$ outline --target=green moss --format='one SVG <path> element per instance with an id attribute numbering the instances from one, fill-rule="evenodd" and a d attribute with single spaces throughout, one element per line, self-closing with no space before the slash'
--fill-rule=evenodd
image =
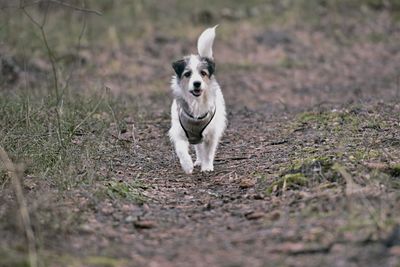
<path id="1" fill-rule="evenodd" d="M 331 123 L 351 125 L 359 122 L 358 118 L 354 115 L 348 112 L 344 111 L 327 111 L 323 112 L 304 112 L 297 116 L 297 121 L 303 123 L 308 123 L 331 124 Z"/>
<path id="2" fill-rule="evenodd" d="M 297 159 L 293 160 L 292 164 L 281 167 L 280 174 L 278 180 L 273 182 L 265 191 L 269 194 L 276 192 L 278 193 L 287 189 L 291 189 L 293 190 L 298 189 L 304 186 L 308 186 L 313 183 L 336 183 L 339 177 L 336 171 L 332 167 L 337 157 L 333 154 L 328 155 L 311 157 L 303 159 Z M 330 188 L 329 186 L 325 186 L 325 188 Z"/>
<path id="3" fill-rule="evenodd" d="M 312 112 L 305 112 L 297 116 L 297 120 L 300 122 L 305 123 L 313 121 L 316 121 L 322 118 L 322 114 L 320 114 Z"/>
<path id="4" fill-rule="evenodd" d="M 142 193 L 141 189 L 142 190 L 147 188 L 143 183 L 137 182 L 133 183 L 129 183 L 124 181 L 112 181 L 107 183 L 105 189 L 102 190 L 103 193 L 110 198 L 115 199 L 125 199 L 139 204 L 143 204 L 147 199 Z"/>
<path id="5" fill-rule="evenodd" d="M 383 154 L 379 151 L 374 149 L 367 149 L 369 150 L 363 149 L 358 149 L 360 150 L 350 151 L 350 154 L 349 159 L 353 161 L 357 161 L 368 160 L 377 159 L 381 157 L 382 155 Z"/>
<path id="6" fill-rule="evenodd" d="M 287 174 L 281 177 L 276 181 L 272 183 L 272 185 L 268 188 L 267 189 L 267 193 L 270 194 L 274 192 L 284 191 L 287 189 L 297 189 L 301 187 L 306 185 L 308 181 L 307 177 L 305 176 L 301 173 L 290 173 L 292 174 Z"/>
<path id="7" fill-rule="evenodd" d="M 317 169 L 320 169 L 320 171 L 325 172 L 329 170 L 333 165 L 333 155 L 328 155 L 326 156 L 321 156 L 311 157 L 303 159 L 300 159 L 294 160 L 294 163 L 283 170 L 282 169 L 282 173 L 295 173 L 300 172 L 307 175 L 313 172 Z"/>

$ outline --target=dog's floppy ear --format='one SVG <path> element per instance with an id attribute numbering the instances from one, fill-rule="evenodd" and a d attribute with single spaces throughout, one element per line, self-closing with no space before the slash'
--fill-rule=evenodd
<path id="1" fill-rule="evenodd" d="M 181 76 L 186 66 L 186 60 L 182 59 L 180 60 L 178 60 L 172 63 L 172 66 L 174 70 L 175 71 L 178 78 L 181 78 Z"/>
<path id="2" fill-rule="evenodd" d="M 213 53 L 212 48 L 215 36 L 215 30 L 218 25 L 217 25 L 212 28 L 209 28 L 204 31 L 200 36 L 197 43 L 198 52 L 201 57 L 213 58 Z"/>
<path id="3" fill-rule="evenodd" d="M 215 61 L 213 59 L 209 58 L 207 58 L 207 57 L 203 59 L 206 61 L 207 65 L 207 67 L 209 74 L 210 78 L 214 73 L 216 68 Z"/>

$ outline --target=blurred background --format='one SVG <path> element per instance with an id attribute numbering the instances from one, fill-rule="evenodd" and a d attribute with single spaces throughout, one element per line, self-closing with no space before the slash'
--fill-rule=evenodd
<path id="1" fill-rule="evenodd" d="M 276 106 L 282 108 L 311 106 L 326 101 L 339 101 L 385 95 L 391 97 L 391 93 L 382 90 L 393 90 L 398 73 L 400 2 L 396 0 L 336 0 L 234 1 L 137 1 L 7 1 L 1 0 L 0 31 L 2 66 L 2 87 L 6 89 L 20 87 L 34 89 L 48 78 L 51 80 L 51 66 L 40 29 L 32 21 L 42 24 L 51 53 L 57 68 L 59 83 L 67 82 L 71 90 L 90 91 L 107 86 L 115 93 L 152 96 L 165 95 L 169 92 L 168 83 L 172 72 L 170 62 L 189 53 L 195 53 L 197 37 L 207 27 L 220 23 L 215 44 L 215 53 L 218 66 L 218 77 L 226 92 L 228 105 L 252 108 Z"/>

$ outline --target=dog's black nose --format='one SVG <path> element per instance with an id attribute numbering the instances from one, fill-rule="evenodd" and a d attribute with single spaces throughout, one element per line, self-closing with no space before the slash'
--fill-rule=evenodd
<path id="1" fill-rule="evenodd" d="M 197 81 L 193 82 L 194 89 L 195 88 L 200 88 L 201 84 L 201 82 Z"/>

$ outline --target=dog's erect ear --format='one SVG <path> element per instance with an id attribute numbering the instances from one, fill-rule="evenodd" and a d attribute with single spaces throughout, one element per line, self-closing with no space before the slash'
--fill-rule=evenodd
<path id="1" fill-rule="evenodd" d="M 204 58 L 205 62 L 206 60 L 207 66 L 207 67 L 209 74 L 210 78 L 214 73 L 216 68 L 214 60 L 209 58 Z"/>
<path id="2" fill-rule="evenodd" d="M 212 28 L 209 28 L 204 31 L 200 36 L 197 43 L 198 52 L 201 57 L 206 57 L 212 59 L 213 57 L 213 53 L 212 48 L 215 36 L 215 30 L 218 25 L 217 25 Z"/>
<path id="3" fill-rule="evenodd" d="M 172 66 L 174 70 L 175 71 L 178 78 L 181 78 L 181 76 L 186 66 L 186 61 L 183 59 L 179 60 L 178 60 L 172 63 Z"/>

